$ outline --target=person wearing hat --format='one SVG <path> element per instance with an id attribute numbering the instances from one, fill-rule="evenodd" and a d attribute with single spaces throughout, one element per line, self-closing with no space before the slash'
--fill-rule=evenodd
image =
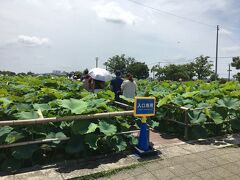
<path id="1" fill-rule="evenodd" d="M 116 77 L 115 79 L 111 80 L 110 86 L 111 90 L 115 93 L 115 100 L 118 101 L 120 100 L 119 96 L 121 95 L 121 86 L 123 82 L 123 80 L 121 78 L 121 73 L 118 69 L 115 73 Z"/>

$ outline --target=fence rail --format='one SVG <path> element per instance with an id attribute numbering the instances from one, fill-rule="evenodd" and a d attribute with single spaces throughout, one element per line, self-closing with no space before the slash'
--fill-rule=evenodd
<path id="1" fill-rule="evenodd" d="M 59 122 L 66 121 L 85 120 L 102 118 L 109 118 L 117 116 L 133 116 L 133 110 L 129 111 L 112 112 L 100 113 L 84 115 L 69 116 L 61 117 L 43 118 L 34 119 L 20 120 L 6 120 L 0 121 L 0 126 L 4 126 L 8 125 L 12 126 L 21 125 L 28 125 L 41 124 L 45 124 L 51 122 Z"/>

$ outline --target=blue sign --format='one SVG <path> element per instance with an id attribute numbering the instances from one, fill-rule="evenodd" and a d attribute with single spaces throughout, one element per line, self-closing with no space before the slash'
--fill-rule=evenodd
<path id="1" fill-rule="evenodd" d="M 150 116 L 154 116 L 155 114 L 155 97 L 135 97 L 134 106 L 134 116 L 145 117 Z"/>

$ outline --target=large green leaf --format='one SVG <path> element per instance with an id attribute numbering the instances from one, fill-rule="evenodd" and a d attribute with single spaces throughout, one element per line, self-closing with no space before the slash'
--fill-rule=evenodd
<path id="1" fill-rule="evenodd" d="M 68 142 L 66 146 L 65 147 L 65 151 L 70 154 L 76 154 L 82 152 L 84 149 L 84 140 L 82 136 L 73 136 Z"/>
<path id="2" fill-rule="evenodd" d="M 41 92 L 45 95 L 49 96 L 49 95 L 54 97 L 58 99 L 62 99 L 64 97 L 64 93 L 58 90 L 46 87 L 45 88 L 41 88 Z"/>
<path id="3" fill-rule="evenodd" d="M 0 127 L 0 137 L 11 132 L 13 129 L 12 127 L 8 126 L 2 126 L 4 127 Z"/>
<path id="4" fill-rule="evenodd" d="M 182 97 L 187 98 L 191 98 L 200 92 L 198 91 L 193 91 L 191 92 L 187 92 L 183 94 L 182 93 Z"/>
<path id="5" fill-rule="evenodd" d="M 70 111 L 74 114 L 80 114 L 84 113 L 87 109 L 88 108 L 88 104 L 85 102 L 81 100 L 70 98 L 72 99 L 67 100 L 69 99 L 62 100 L 59 102 L 61 102 L 60 106 L 61 106 L 70 110 L 72 110 Z"/>
<path id="6" fill-rule="evenodd" d="M 49 105 L 45 103 L 46 104 L 33 104 L 34 109 L 36 110 L 40 109 L 42 111 L 47 111 L 51 109 Z"/>
<path id="7" fill-rule="evenodd" d="M 12 150 L 12 156 L 16 159 L 30 159 L 35 151 L 36 151 L 40 148 L 38 146 L 34 144 L 35 145 L 22 146 L 14 147 Z"/>
<path id="8" fill-rule="evenodd" d="M 223 118 L 218 112 L 214 111 L 209 111 L 209 116 L 216 124 L 220 124 L 224 122 Z"/>
<path id="9" fill-rule="evenodd" d="M 148 123 L 149 126 L 150 124 L 150 127 L 154 129 L 155 128 L 159 126 L 159 122 L 152 120 L 151 119 Z"/>
<path id="10" fill-rule="evenodd" d="M 138 138 L 132 135 L 127 135 L 127 137 L 131 145 L 137 145 L 138 143 Z"/>
<path id="11" fill-rule="evenodd" d="M 199 124 L 204 123 L 207 119 L 205 114 L 204 114 L 200 111 L 192 111 L 188 113 L 188 114 L 190 118 L 190 122 L 193 124 Z"/>
<path id="12" fill-rule="evenodd" d="M 134 103 L 134 99 L 125 97 L 126 96 L 120 95 L 119 97 L 125 101 L 129 103 Z"/>
<path id="13" fill-rule="evenodd" d="M 159 100 L 158 105 L 157 103 L 157 107 L 160 107 L 167 104 L 168 102 L 172 100 L 172 94 L 170 94 L 166 96 Z"/>
<path id="14" fill-rule="evenodd" d="M 101 91 L 97 93 L 97 97 L 99 98 L 103 98 L 111 101 L 114 100 L 115 95 L 114 94 L 113 92 L 109 90 L 104 90 L 106 91 Z"/>
<path id="15" fill-rule="evenodd" d="M 15 116 L 19 119 L 35 119 L 39 118 L 38 112 L 36 111 L 31 111 L 29 112 L 24 112 L 16 113 Z"/>
<path id="16" fill-rule="evenodd" d="M 99 140 L 100 139 L 98 135 L 94 134 L 90 133 L 92 134 L 87 134 L 85 137 L 85 143 L 89 145 L 90 148 L 96 150 L 98 148 L 98 144 L 97 144 Z"/>
<path id="17" fill-rule="evenodd" d="M 97 108 L 101 107 L 105 107 L 107 102 L 106 99 L 101 99 L 103 98 L 99 99 L 92 99 L 87 101 L 88 107 L 88 108 L 92 108 L 99 107 Z"/>
<path id="18" fill-rule="evenodd" d="M 19 111 L 28 111 L 32 108 L 31 104 L 22 103 L 17 103 L 19 104 L 16 104 L 18 112 Z"/>
<path id="19" fill-rule="evenodd" d="M 99 127 L 100 131 L 106 135 L 106 136 L 110 136 L 116 133 L 117 131 L 117 130 L 116 126 L 108 123 L 104 121 L 100 121 L 99 123 Z"/>
<path id="20" fill-rule="evenodd" d="M 230 109 L 238 110 L 240 107 L 240 100 L 239 100 L 235 98 L 222 98 L 224 99 L 220 99 L 217 101 L 217 105 L 215 106 L 227 108 Z"/>
<path id="21" fill-rule="evenodd" d="M 127 148 L 127 144 L 126 143 L 123 139 L 123 138 L 117 136 L 113 136 L 110 141 L 112 142 L 110 143 L 114 146 L 112 147 L 117 151 L 123 151 Z"/>
<path id="22" fill-rule="evenodd" d="M 65 121 L 62 121 L 60 125 L 61 130 L 62 129 L 64 129 L 67 128 L 65 129 L 71 128 L 74 123 L 74 121 L 69 122 Z"/>
<path id="23" fill-rule="evenodd" d="M 0 105 L 2 102 L 2 107 L 5 108 L 6 108 L 13 102 L 7 98 L 3 97 L 5 98 L 0 98 Z"/>
<path id="24" fill-rule="evenodd" d="M 74 121 L 74 122 L 71 128 L 74 134 L 86 134 L 90 133 L 95 132 L 95 131 L 98 127 L 98 125 L 89 121 L 90 120 L 86 120 L 84 121 Z"/>
<path id="25" fill-rule="evenodd" d="M 63 132 L 59 132 L 55 134 L 55 138 L 65 138 L 66 136 Z M 58 144 L 61 142 L 60 140 L 58 141 L 53 141 L 53 143 Z"/>
<path id="26" fill-rule="evenodd" d="M 95 130 L 99 127 L 98 125 L 94 123 L 90 123 L 89 128 L 88 126 L 88 130 L 85 134 L 91 133 L 96 131 Z"/>
<path id="27" fill-rule="evenodd" d="M 10 132 L 7 136 L 5 140 L 6 143 L 10 144 L 15 142 L 25 137 L 22 133 L 14 131 Z"/>
<path id="28" fill-rule="evenodd" d="M 54 132 L 50 132 L 46 137 L 47 139 L 50 138 L 63 138 L 67 137 L 63 132 L 59 132 L 55 133 Z M 62 141 L 55 140 L 57 141 L 53 141 L 53 143 L 58 144 Z"/>

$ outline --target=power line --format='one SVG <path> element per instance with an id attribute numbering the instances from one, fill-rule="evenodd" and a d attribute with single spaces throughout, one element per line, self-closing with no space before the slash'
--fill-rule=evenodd
<path id="1" fill-rule="evenodd" d="M 174 63 L 172 64 L 177 63 L 185 63 L 189 62 L 187 63 L 194 61 L 192 60 L 187 60 L 181 61 L 181 59 L 179 59 L 179 61 L 158 61 L 146 64 L 149 65 L 151 65 L 160 63 L 167 64 L 171 64 Z M 173 60 L 177 60 L 178 59 L 175 59 Z"/>
<path id="2" fill-rule="evenodd" d="M 217 58 L 224 59 L 229 58 L 233 58 L 233 56 L 221 56 L 223 57 L 219 57 Z M 212 56 L 208 58 L 214 58 L 215 59 L 217 57 Z"/>
<path id="3" fill-rule="evenodd" d="M 239 44 L 239 40 L 238 42 L 237 40 L 232 38 L 229 34 L 224 34 L 234 43 Z"/>
<path id="4" fill-rule="evenodd" d="M 155 8 L 139 2 L 134 0 L 127 0 L 129 1 L 136 4 L 140 6 L 144 6 L 143 7 L 151 9 L 158 12 L 173 16 L 179 18 L 189 21 L 194 22 L 192 23 L 197 23 L 203 25 L 213 28 L 215 28 L 215 25 L 211 25 L 204 22 L 203 22 L 189 18 L 182 16 L 177 15 L 167 11 Z"/>
<path id="5" fill-rule="evenodd" d="M 172 16 L 183 19 L 187 21 L 192 21 L 190 22 L 196 23 L 207 26 L 213 28 L 214 28 L 217 26 L 215 25 L 210 24 L 200 21 L 190 18 L 182 16 L 180 16 L 170 12 L 156 8 L 142 3 L 134 0 L 126 0 L 128 1 L 136 4 L 140 6 L 142 6 L 146 8 L 154 10 L 154 11 L 166 14 Z M 240 30 L 240 28 L 227 26 L 227 28 L 229 29 L 236 30 Z M 226 26 L 222 26 L 222 27 L 226 27 Z"/>

